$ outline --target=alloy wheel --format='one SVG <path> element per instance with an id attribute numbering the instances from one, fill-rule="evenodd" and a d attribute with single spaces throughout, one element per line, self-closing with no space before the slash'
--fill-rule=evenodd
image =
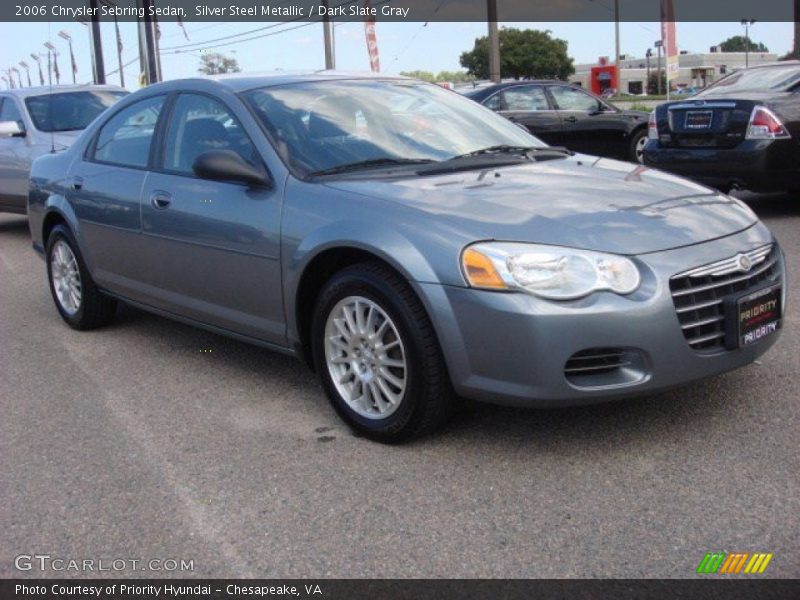
<path id="1" fill-rule="evenodd" d="M 408 369 L 404 345 L 395 324 L 385 311 L 375 302 L 363 296 L 348 296 L 339 301 L 330 312 L 326 321 L 324 351 L 327 368 L 336 390 L 349 407 L 360 416 L 371 419 L 384 419 L 393 414 L 401 404 L 407 387 Z"/>
<path id="2" fill-rule="evenodd" d="M 58 240 L 53 247 L 50 260 L 52 285 L 60 307 L 69 315 L 74 315 L 80 309 L 82 297 L 82 284 L 76 257 L 68 244 L 62 240 Z"/>
<path id="3" fill-rule="evenodd" d="M 644 149 L 646 145 L 648 140 L 647 136 L 643 136 L 636 142 L 635 151 L 635 155 L 636 159 L 639 164 L 644 164 Z"/>

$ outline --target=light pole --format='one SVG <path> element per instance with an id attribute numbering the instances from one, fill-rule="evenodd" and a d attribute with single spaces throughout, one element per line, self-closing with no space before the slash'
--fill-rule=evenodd
<path id="1" fill-rule="evenodd" d="M 646 56 L 646 75 L 645 94 L 649 96 L 650 74 L 650 60 L 652 56 L 652 49 L 647 47 Z"/>
<path id="2" fill-rule="evenodd" d="M 41 58 L 39 54 L 30 53 L 30 57 L 37 63 L 38 68 L 40 85 L 44 87 L 44 80 L 41 63 Z"/>
<path id="3" fill-rule="evenodd" d="M 19 88 L 23 88 L 24 86 L 23 85 L 20 71 L 15 67 L 11 67 L 10 72 L 12 73 L 16 73 L 18 82 L 18 86 Z"/>
<path id="4" fill-rule="evenodd" d="M 26 70 L 26 74 L 27 82 L 28 87 L 32 87 L 32 86 L 29 69 L 29 65 L 24 61 L 20 61 L 18 64 Z"/>
<path id="5" fill-rule="evenodd" d="M 77 83 L 76 82 L 76 78 L 77 66 L 75 60 L 72 43 L 71 37 L 66 31 L 62 30 L 58 32 L 58 36 L 64 39 L 68 42 L 70 56 L 73 84 Z"/>
<path id="6" fill-rule="evenodd" d="M 745 49 L 746 59 L 746 63 L 745 67 L 748 68 L 749 66 L 749 51 L 750 47 L 749 28 L 755 24 L 756 20 L 752 19 L 742 19 L 741 23 L 745 28 L 745 36 L 746 42 Z"/>
<path id="7" fill-rule="evenodd" d="M 661 67 L 661 60 L 662 48 L 663 44 L 662 40 L 658 40 L 653 43 L 657 49 L 657 61 L 657 94 L 661 96 L 662 90 Z"/>
<path id="8" fill-rule="evenodd" d="M 488 29 L 489 51 L 489 74 L 491 82 L 499 83 L 501 79 L 500 43 L 499 42 L 497 0 L 487 0 L 487 13 Z"/>
<path id="9" fill-rule="evenodd" d="M 60 85 L 60 74 L 57 63 L 57 54 L 56 49 L 54 45 L 48 41 L 43 44 L 48 50 L 48 79 L 51 85 L 52 81 L 50 74 L 51 69 L 56 78 L 56 85 Z"/>

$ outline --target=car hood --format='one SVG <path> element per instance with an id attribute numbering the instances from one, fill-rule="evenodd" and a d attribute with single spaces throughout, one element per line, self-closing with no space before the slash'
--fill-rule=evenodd
<path id="1" fill-rule="evenodd" d="M 42 145 L 50 147 L 54 147 L 56 151 L 63 151 L 73 144 L 83 132 L 83 130 L 78 130 L 74 131 L 52 132 L 36 132 L 36 142 Z"/>
<path id="2" fill-rule="evenodd" d="M 473 171 L 386 180 L 379 178 L 331 181 L 328 185 L 341 190 L 396 202 L 423 212 L 431 217 L 426 222 L 452 235 L 460 235 L 469 240 L 496 240 L 543 243 L 625 254 L 640 254 L 690 245 L 729 235 L 747 228 L 758 222 L 755 214 L 740 201 L 678 177 L 643 166 L 607 159 L 577 155 L 569 158 Z"/>

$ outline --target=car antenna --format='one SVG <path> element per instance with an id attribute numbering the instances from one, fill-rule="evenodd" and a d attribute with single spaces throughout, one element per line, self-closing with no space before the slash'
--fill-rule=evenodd
<path id="1" fill-rule="evenodd" d="M 55 139 L 53 128 L 53 106 L 52 108 L 53 98 L 52 69 L 51 62 L 51 52 L 55 54 L 55 48 L 50 41 L 51 37 L 51 23 L 48 22 L 48 88 L 49 88 L 48 95 L 49 96 L 47 105 L 48 107 L 48 119 L 50 127 L 51 147 L 50 154 L 55 154 Z M 55 55 L 52 60 L 56 60 Z"/>

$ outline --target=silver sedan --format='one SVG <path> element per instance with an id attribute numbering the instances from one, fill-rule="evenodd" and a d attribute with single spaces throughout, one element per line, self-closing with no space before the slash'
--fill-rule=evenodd
<path id="1" fill-rule="evenodd" d="M 25 214 L 30 166 L 33 160 L 44 153 L 65 150 L 77 137 L 97 116 L 128 92 L 115 86 L 98 86 L 78 85 L 13 89 L 0 92 L 0 211 Z"/>
<path id="2" fill-rule="evenodd" d="M 766 352 L 780 334 L 785 290 L 783 253 L 770 232 L 743 202 L 689 181 L 639 165 L 583 155 L 549 146 L 488 109 L 441 87 L 407 79 L 334 73 L 276 74 L 269 76 L 236 75 L 207 80 L 180 80 L 151 86 L 123 100 L 89 128 L 67 152 L 38 158 L 32 169 L 28 217 L 35 247 L 45 257 L 55 306 L 68 326 L 87 330 L 109 322 L 119 301 L 303 358 L 315 369 L 334 407 L 352 427 L 376 440 L 397 441 L 432 430 L 444 421 L 460 397 L 531 406 L 580 404 L 653 392 L 747 365 Z"/>

